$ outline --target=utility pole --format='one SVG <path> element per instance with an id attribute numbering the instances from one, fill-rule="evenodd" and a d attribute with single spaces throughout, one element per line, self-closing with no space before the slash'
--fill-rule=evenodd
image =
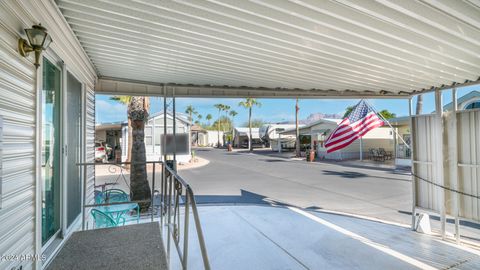
<path id="1" fill-rule="evenodd" d="M 299 122 L 298 115 L 299 109 L 298 100 L 298 96 L 296 99 L 295 113 L 295 117 L 296 133 L 296 156 L 299 157 L 300 157 L 300 148 L 299 131 Z"/>

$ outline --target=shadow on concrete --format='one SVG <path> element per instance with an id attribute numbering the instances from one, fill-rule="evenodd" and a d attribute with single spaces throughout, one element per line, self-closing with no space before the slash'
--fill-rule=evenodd
<path id="1" fill-rule="evenodd" d="M 342 171 L 344 172 L 337 171 L 323 170 L 323 174 L 326 175 L 330 175 L 339 176 L 345 178 L 357 178 L 368 177 L 368 175 L 363 173 L 356 172 L 350 171 Z"/>
<path id="2" fill-rule="evenodd" d="M 288 161 L 280 159 L 263 159 L 260 161 L 271 162 L 288 162 Z"/>
<path id="3" fill-rule="evenodd" d="M 286 206 L 292 206 L 292 205 L 276 201 L 265 196 L 252 192 L 241 189 L 240 191 L 240 195 L 195 195 L 195 199 L 197 204 L 258 204 L 265 205 Z M 184 199 L 184 196 L 181 197 Z"/>

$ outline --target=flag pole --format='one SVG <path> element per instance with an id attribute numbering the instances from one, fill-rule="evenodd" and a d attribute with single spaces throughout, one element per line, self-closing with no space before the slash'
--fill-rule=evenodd
<path id="1" fill-rule="evenodd" d="M 404 140 L 396 131 L 387 119 L 386 119 L 374 109 L 374 107 L 366 100 L 365 99 L 366 104 L 379 116 L 381 117 L 383 121 L 387 123 L 392 130 L 401 141 L 410 149 L 410 145 L 405 142 Z"/>

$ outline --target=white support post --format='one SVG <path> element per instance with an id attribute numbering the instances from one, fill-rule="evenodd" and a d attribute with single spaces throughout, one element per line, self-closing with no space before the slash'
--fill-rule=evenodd
<path id="1" fill-rule="evenodd" d="M 363 161 L 363 142 L 362 137 L 360 137 L 359 142 L 359 147 L 360 161 Z"/>
<path id="2" fill-rule="evenodd" d="M 277 129 L 278 135 L 278 153 L 281 153 L 282 152 L 281 137 L 280 131 Z"/>
<path id="3" fill-rule="evenodd" d="M 443 129 L 444 131 L 443 122 L 443 116 L 442 95 L 440 90 L 436 88 L 435 93 L 435 104 L 436 112 L 435 116 L 436 128 L 435 134 L 436 136 L 437 146 L 435 147 L 436 151 L 435 172 L 437 183 L 442 186 L 445 186 L 444 175 L 444 152 Z M 446 231 L 446 216 L 445 193 L 445 189 L 436 187 L 439 206 L 441 225 L 441 231 L 442 239 L 445 239 Z"/>
<path id="4" fill-rule="evenodd" d="M 177 165 L 176 146 L 176 103 L 175 92 L 175 88 L 173 88 L 172 91 L 173 103 L 172 107 L 173 113 L 172 112 L 173 130 L 173 143 L 174 147 L 173 148 L 173 152 L 174 168 L 173 168 L 176 173 L 177 169 Z"/>
<path id="5" fill-rule="evenodd" d="M 458 108 L 457 99 L 457 89 L 453 87 L 452 92 L 452 100 L 453 108 L 451 114 L 451 118 L 450 125 L 447 130 L 449 134 L 449 144 L 448 151 L 450 163 L 449 165 L 450 171 L 450 180 L 455 190 L 459 190 L 458 165 L 458 161 L 457 126 L 457 112 Z M 460 244 L 459 212 L 460 204 L 460 196 L 458 193 L 454 193 L 454 203 L 455 229 L 455 235 L 456 243 Z"/>
<path id="6" fill-rule="evenodd" d="M 412 105 L 413 99 L 409 97 L 409 103 L 410 131 L 411 140 L 410 145 L 411 166 L 412 184 L 412 218 L 411 229 L 415 231 L 416 223 L 416 186 L 417 188 L 416 182 L 414 157 L 415 151 L 416 137 L 416 133 L 414 128 L 414 124 L 412 114 L 413 107 Z"/>

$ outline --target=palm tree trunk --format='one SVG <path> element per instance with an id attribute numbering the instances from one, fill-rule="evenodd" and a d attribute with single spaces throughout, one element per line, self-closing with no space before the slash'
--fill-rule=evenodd
<path id="1" fill-rule="evenodd" d="M 151 191 L 147 177 L 146 156 L 146 152 L 144 140 L 145 135 L 144 130 L 145 126 L 145 122 L 148 118 L 148 99 L 141 97 L 133 97 L 130 105 L 128 114 L 132 125 L 132 142 L 131 157 L 132 163 L 130 173 L 130 196 L 132 201 L 141 200 L 151 200 Z M 148 201 L 144 203 L 139 203 L 140 209 L 142 211 L 146 210 L 150 204 Z"/>
<path id="2" fill-rule="evenodd" d="M 253 151 L 252 140 L 252 132 L 251 121 L 252 109 L 250 106 L 249 111 L 249 133 L 248 146 L 250 151 Z"/>
<path id="3" fill-rule="evenodd" d="M 131 162 L 131 158 L 132 144 L 132 139 L 133 141 L 132 134 L 132 123 L 130 118 L 128 118 L 128 135 L 127 142 L 128 140 L 127 153 L 127 157 L 126 162 Z M 130 165 L 128 165 L 127 168 L 130 168 Z"/>

